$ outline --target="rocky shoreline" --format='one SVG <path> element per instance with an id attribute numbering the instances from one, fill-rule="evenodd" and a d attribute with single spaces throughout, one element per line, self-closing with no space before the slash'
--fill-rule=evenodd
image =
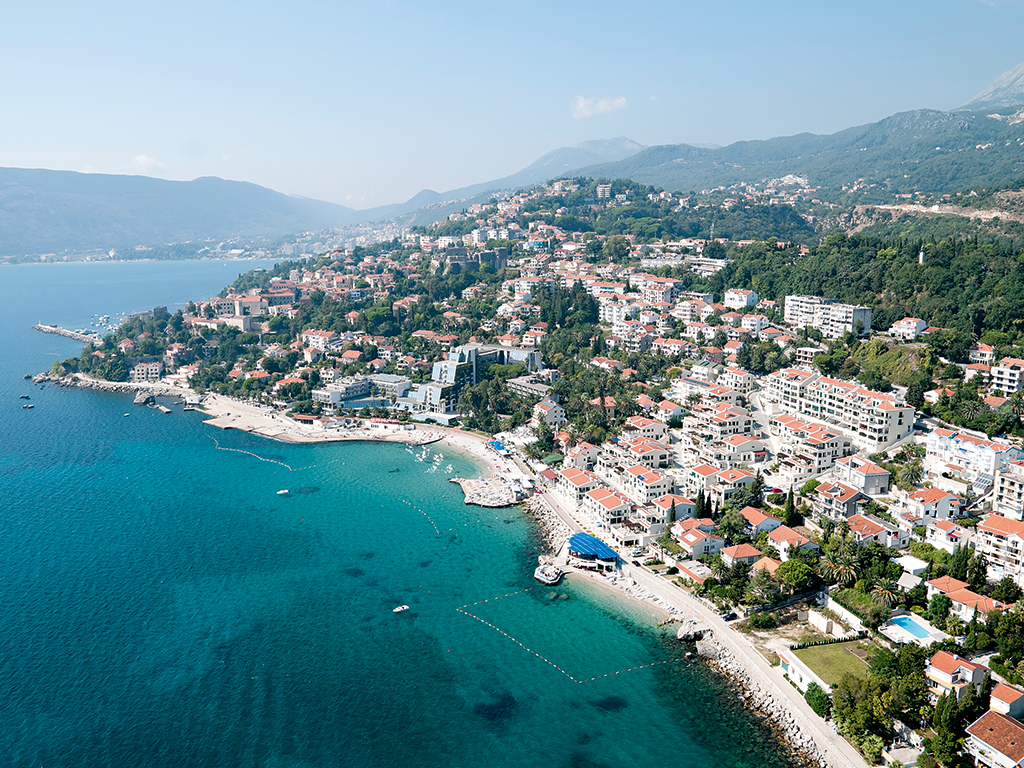
<path id="1" fill-rule="evenodd" d="M 146 384 L 137 384 L 126 382 L 110 382 L 76 376 L 57 377 L 46 373 L 36 374 L 30 379 L 35 383 L 52 383 L 61 387 L 68 387 L 125 394 L 135 394 L 142 392 L 158 397 L 166 396 L 183 398 L 188 395 L 194 394 L 191 390 L 175 387 Z"/>
<path id="2" fill-rule="evenodd" d="M 525 502 L 524 509 L 537 523 L 551 555 L 556 554 L 571 534 L 571 530 L 540 496 L 532 496 Z"/>
<path id="3" fill-rule="evenodd" d="M 830 763 L 820 752 L 812 737 L 804 733 L 790 710 L 752 680 L 746 669 L 735 658 L 728 649 L 712 639 L 697 642 L 697 653 L 732 683 L 745 706 L 753 711 L 768 724 L 780 739 L 790 746 L 796 759 L 806 768 L 832 768 Z"/>

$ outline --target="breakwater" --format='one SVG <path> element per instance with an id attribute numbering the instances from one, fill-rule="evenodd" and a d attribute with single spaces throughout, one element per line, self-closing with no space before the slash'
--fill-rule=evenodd
<path id="1" fill-rule="evenodd" d="M 732 682 L 745 706 L 753 710 L 771 726 L 778 737 L 790 746 L 799 760 L 807 766 L 819 768 L 831 768 L 836 764 L 822 754 L 814 738 L 793 712 L 790 704 L 773 695 L 761 681 L 721 643 L 713 639 L 705 639 L 697 642 L 697 653 Z"/>
<path id="2" fill-rule="evenodd" d="M 127 394 L 135 394 L 142 392 L 155 396 L 180 397 L 193 394 L 192 390 L 166 385 L 156 385 L 147 383 L 111 382 L 92 378 L 77 374 L 70 376 L 54 376 L 50 374 L 42 373 L 32 377 L 34 383 L 50 382 L 59 386 Z"/>
<path id="3" fill-rule="evenodd" d="M 83 333 L 66 329 L 60 326 L 40 324 L 32 326 L 32 329 L 44 333 L 56 335 L 68 338 L 85 343 L 98 343 L 102 341 L 102 337 L 98 334 L 94 333 Z"/>
<path id="4" fill-rule="evenodd" d="M 557 553 L 572 533 L 570 529 L 541 496 L 531 496 L 524 506 L 525 512 L 536 521 L 542 536 L 552 554 Z"/>

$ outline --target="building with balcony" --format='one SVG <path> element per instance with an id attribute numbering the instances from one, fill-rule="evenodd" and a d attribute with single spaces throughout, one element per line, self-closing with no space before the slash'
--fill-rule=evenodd
<path id="1" fill-rule="evenodd" d="M 1002 391 L 1005 396 L 1024 390 L 1024 360 L 1013 358 L 1004 358 L 991 368 L 991 389 Z"/>
<path id="2" fill-rule="evenodd" d="M 991 708 L 967 727 L 967 737 L 965 741 L 965 749 L 974 759 L 975 764 L 981 768 L 1017 768 L 1024 765 L 1024 725 L 1008 715 Z"/>
<path id="3" fill-rule="evenodd" d="M 834 379 L 798 369 L 790 368 L 778 371 L 767 377 L 766 399 L 780 407 L 784 413 L 809 417 L 840 429 L 849 436 L 858 448 L 869 453 L 878 452 L 909 435 L 913 428 L 915 410 L 897 395 L 873 391 L 856 383 Z"/>
<path id="4" fill-rule="evenodd" d="M 964 697 L 972 686 L 976 694 L 980 693 L 989 671 L 984 665 L 975 664 L 954 654 L 944 651 L 939 651 L 929 661 L 924 671 L 930 699 L 935 703 L 941 695 L 952 696 L 958 700 Z"/>

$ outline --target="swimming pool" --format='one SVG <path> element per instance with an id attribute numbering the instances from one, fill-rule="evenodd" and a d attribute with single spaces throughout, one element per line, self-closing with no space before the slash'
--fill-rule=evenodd
<path id="1" fill-rule="evenodd" d="M 901 615 L 891 619 L 890 623 L 895 625 L 908 632 L 918 639 L 926 639 L 930 637 L 931 631 L 920 623 L 911 615 Z"/>

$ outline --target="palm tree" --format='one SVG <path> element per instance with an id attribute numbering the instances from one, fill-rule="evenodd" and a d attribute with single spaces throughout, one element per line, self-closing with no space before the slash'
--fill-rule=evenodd
<path id="1" fill-rule="evenodd" d="M 711 563 L 711 571 L 714 578 L 720 582 L 724 579 L 729 572 L 729 568 L 725 564 L 719 556 L 716 556 Z"/>
<path id="2" fill-rule="evenodd" d="M 914 462 L 901 468 L 899 472 L 899 479 L 902 484 L 908 487 L 915 487 L 919 485 L 923 477 L 923 470 L 920 462 Z"/>
<path id="3" fill-rule="evenodd" d="M 842 556 L 846 556 L 848 541 L 848 537 L 850 533 L 850 528 L 849 523 L 844 517 L 836 526 L 834 532 L 840 539 L 840 552 Z"/>
<path id="4" fill-rule="evenodd" d="M 1024 416 L 1024 392 L 1014 392 L 1009 401 L 1010 409 L 1018 421 Z"/>
<path id="5" fill-rule="evenodd" d="M 900 601 L 900 596 L 899 589 L 895 581 L 888 579 L 878 581 L 872 593 L 874 602 L 891 609 Z"/>
<path id="6" fill-rule="evenodd" d="M 856 581 L 857 577 L 857 570 L 855 562 L 851 557 L 843 555 L 838 557 L 832 556 L 826 558 L 822 564 L 821 569 L 822 576 L 827 580 L 833 582 L 841 587 L 846 586 Z"/>
<path id="7" fill-rule="evenodd" d="M 980 415 L 982 407 L 982 401 L 973 399 L 968 399 L 961 402 L 957 409 L 957 414 L 964 420 L 969 422 L 973 421 Z"/>

